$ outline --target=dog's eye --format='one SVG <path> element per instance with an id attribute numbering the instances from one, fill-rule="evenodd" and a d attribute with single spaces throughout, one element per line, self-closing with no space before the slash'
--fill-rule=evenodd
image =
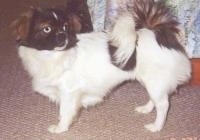
<path id="1" fill-rule="evenodd" d="M 43 30 L 45 33 L 50 33 L 52 30 L 52 28 L 48 26 L 49 27 L 44 27 Z"/>

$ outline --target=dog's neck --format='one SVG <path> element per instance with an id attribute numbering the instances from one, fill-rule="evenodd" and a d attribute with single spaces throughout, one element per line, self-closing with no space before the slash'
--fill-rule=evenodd
<path id="1" fill-rule="evenodd" d="M 64 58 L 65 56 L 65 59 L 69 59 L 71 60 L 73 56 L 73 58 L 74 60 L 77 52 L 76 53 L 76 49 L 72 49 L 71 47 L 71 49 L 59 51 L 55 50 L 39 50 L 32 48 L 22 45 L 20 45 L 19 48 L 19 52 L 29 55 L 29 54 L 33 54 L 28 57 L 36 57 L 43 60 L 54 59 L 56 59 L 62 57 Z"/>

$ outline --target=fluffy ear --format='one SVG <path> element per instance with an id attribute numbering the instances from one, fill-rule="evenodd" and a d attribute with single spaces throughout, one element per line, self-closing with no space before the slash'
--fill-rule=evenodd
<path id="1" fill-rule="evenodd" d="M 71 29 L 72 27 L 75 32 L 76 33 L 80 33 L 80 32 L 82 28 L 81 22 L 79 17 L 78 16 L 74 14 L 70 14 L 68 18 L 70 25 Z"/>
<path id="2" fill-rule="evenodd" d="M 13 33 L 16 37 L 17 42 L 18 41 L 25 40 L 28 34 L 30 25 L 31 18 L 33 14 L 33 10 L 31 7 L 31 10 L 23 14 L 17 19 L 11 23 L 10 27 L 12 28 L 13 32 Z"/>
<path id="3" fill-rule="evenodd" d="M 76 32 L 77 31 L 81 33 L 89 32 L 93 31 L 93 27 L 90 14 L 89 11 L 89 9 L 87 4 L 87 0 L 67 0 L 66 11 L 69 14 L 73 14 L 74 22 L 76 28 Z"/>

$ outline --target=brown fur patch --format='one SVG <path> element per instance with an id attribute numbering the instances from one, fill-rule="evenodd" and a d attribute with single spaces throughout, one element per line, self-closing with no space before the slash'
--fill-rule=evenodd
<path id="1" fill-rule="evenodd" d="M 155 33 L 157 42 L 163 47 L 167 47 L 169 49 L 173 49 L 178 50 L 184 52 L 184 49 L 180 43 L 177 38 L 177 34 L 179 33 L 179 27 L 178 29 L 179 22 L 178 22 L 176 17 L 172 14 L 172 9 L 166 5 L 164 1 L 160 1 L 156 2 L 153 0 L 133 0 L 134 4 L 133 3 L 133 7 L 129 7 L 131 8 L 131 12 L 133 15 L 134 19 L 136 23 L 136 29 L 147 28 L 151 30 Z"/>
<path id="2" fill-rule="evenodd" d="M 67 0 L 67 5 L 65 6 L 67 6 L 66 10 L 67 8 L 67 13 L 70 14 L 76 15 L 77 16 L 73 16 L 74 20 L 75 20 L 74 23 L 78 32 L 82 33 L 89 32 L 93 31 L 93 27 L 90 14 L 89 11 L 87 3 L 87 0 Z M 81 28 L 80 26 L 81 24 Z"/>
<path id="3" fill-rule="evenodd" d="M 82 28 L 81 22 L 79 17 L 73 14 L 70 16 L 70 20 L 72 21 L 72 25 L 76 33 L 80 33 Z"/>
<path id="4" fill-rule="evenodd" d="M 23 14 L 16 20 L 12 22 L 10 26 L 13 30 L 13 34 L 16 36 L 16 40 L 18 41 L 23 40 L 25 40 L 28 35 L 29 31 L 30 24 L 30 20 L 33 14 L 33 11 L 31 10 Z"/>

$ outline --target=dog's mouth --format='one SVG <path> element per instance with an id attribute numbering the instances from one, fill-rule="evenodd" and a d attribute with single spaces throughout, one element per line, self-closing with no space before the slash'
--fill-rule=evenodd
<path id="1" fill-rule="evenodd" d="M 61 51 L 66 49 L 68 43 L 67 39 L 66 41 L 60 43 L 53 49 L 56 51 Z"/>

